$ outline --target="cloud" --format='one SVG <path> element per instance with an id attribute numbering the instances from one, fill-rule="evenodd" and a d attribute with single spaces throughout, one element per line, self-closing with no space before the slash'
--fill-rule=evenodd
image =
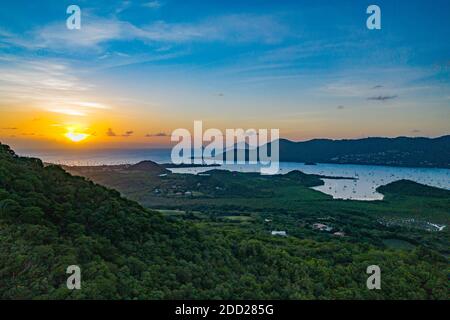
<path id="1" fill-rule="evenodd" d="M 157 9 L 161 7 L 162 5 L 162 3 L 158 1 L 152 1 L 144 3 L 143 2 L 142 6 L 145 7 L 152 9 Z"/>
<path id="2" fill-rule="evenodd" d="M 113 40 L 120 40 L 125 38 L 124 32 L 132 26 L 129 23 L 120 21 L 115 18 L 110 19 L 106 19 L 85 14 L 83 16 L 81 27 L 79 30 L 69 30 L 64 23 L 51 23 L 34 29 L 29 32 L 22 35 L 8 33 L 0 30 L 0 36 L 3 38 L 2 41 L 7 44 L 31 50 L 44 49 L 62 50 L 73 49 L 78 51 L 84 49 L 97 50 L 101 49 L 100 44 Z"/>
<path id="3" fill-rule="evenodd" d="M 92 90 L 96 87 L 88 81 L 80 77 L 81 74 L 85 78 L 90 69 L 82 69 L 60 59 L 42 59 L 18 57 L 14 57 L 0 54 L 0 103 L 8 105 L 26 105 L 38 108 L 45 111 L 73 116 L 86 116 L 93 113 L 99 113 L 112 107 L 97 100 L 92 98 L 98 96 L 96 91 Z M 33 121 L 38 121 L 38 118 L 34 118 Z"/>
<path id="4" fill-rule="evenodd" d="M 139 30 L 135 30 L 135 34 L 139 35 L 143 38 L 148 40 L 166 42 L 222 42 L 245 43 L 251 42 L 264 43 L 279 43 L 287 33 L 287 29 L 271 16 L 236 14 L 211 18 L 195 23 L 167 23 L 163 21 L 159 21 L 149 25 Z"/>
<path id="5" fill-rule="evenodd" d="M 318 87 L 318 92 L 324 93 L 334 98 L 346 98 L 383 101 L 390 100 L 404 96 L 411 96 L 414 91 L 430 90 L 432 87 L 419 86 L 415 85 L 419 79 L 430 74 L 429 68 L 395 67 L 382 68 L 376 67 L 372 68 L 347 71 L 339 71 L 335 72 L 330 70 L 328 74 L 323 75 L 324 80 L 324 84 Z M 338 100 L 344 102 L 346 101 Z"/>
<path id="6" fill-rule="evenodd" d="M 106 135 L 110 137 L 114 137 L 117 136 L 115 132 L 110 128 L 109 127 L 106 133 Z"/>
<path id="7" fill-rule="evenodd" d="M 72 109 L 66 108 L 51 108 L 46 110 L 52 112 L 62 114 L 74 116 L 84 116 L 86 115 L 84 112 Z"/>
<path id="8" fill-rule="evenodd" d="M 353 43 L 349 42 L 344 43 L 342 42 L 336 43 L 326 42 L 322 40 L 316 40 L 312 41 L 307 41 L 300 44 L 296 44 L 279 47 L 268 51 L 260 58 L 260 61 L 265 63 L 270 62 L 279 62 L 283 63 L 301 60 L 323 54 L 327 52 L 335 52 L 338 50 L 345 50 L 354 45 Z"/>
<path id="9" fill-rule="evenodd" d="M 122 1 L 118 8 L 115 10 L 116 14 L 118 14 L 124 11 L 130 7 L 131 3 L 131 1 Z"/>
<path id="10" fill-rule="evenodd" d="M 122 133 L 122 137 L 128 137 L 132 135 L 133 135 L 134 131 L 130 131 L 132 130 L 128 131 L 126 131 L 123 135 Z"/>
<path id="11" fill-rule="evenodd" d="M 184 23 L 180 22 L 170 23 L 163 21 L 155 21 L 147 25 L 138 26 L 126 21 L 120 20 L 116 17 L 106 19 L 84 13 L 80 30 L 70 30 L 62 23 L 52 23 L 34 30 L 24 35 L 19 35 L 0 30 L 4 43 L 32 50 L 41 49 L 49 49 L 62 50 L 71 49 L 76 51 L 88 49 L 102 51 L 102 44 L 113 41 L 127 41 L 138 40 L 146 44 L 169 43 L 205 42 L 258 43 L 274 44 L 281 42 L 288 33 L 288 28 L 279 22 L 271 15 L 236 14 L 213 17 L 195 22 Z M 146 4 L 155 7 L 159 2 L 153 1 Z"/>
<path id="12" fill-rule="evenodd" d="M 170 136 L 166 133 L 162 132 L 154 134 L 146 134 L 145 137 L 165 137 Z"/>
<path id="13" fill-rule="evenodd" d="M 118 137 L 118 135 L 110 128 L 109 127 L 106 133 L 107 136 L 112 137 Z M 134 133 L 134 131 L 130 130 L 120 135 L 122 137 L 128 137 L 133 135 Z"/>
<path id="14" fill-rule="evenodd" d="M 378 95 L 380 96 L 375 96 L 367 98 L 368 100 L 385 101 L 394 99 L 398 97 L 397 95 Z"/>
<path id="15" fill-rule="evenodd" d="M 0 55 L 0 100 L 2 103 L 17 104 L 27 103 L 29 105 L 41 106 L 52 112 L 65 113 L 72 113 L 66 109 L 73 109 L 74 112 L 83 113 L 84 110 L 79 110 L 79 106 L 73 105 L 69 105 L 68 101 L 78 99 L 92 87 L 75 75 L 71 67 L 61 61 L 42 59 L 32 59 L 22 58 Z M 3 61 L 7 63 L 1 63 Z"/>
<path id="16" fill-rule="evenodd" d="M 132 27 L 128 23 L 119 21 L 115 19 L 105 19 L 96 17 L 92 19 L 87 17 L 82 21 L 81 29 L 77 30 L 68 30 L 64 24 L 58 23 L 48 25 L 36 30 L 33 34 L 34 40 L 33 42 L 35 46 L 45 48 L 62 49 L 67 48 L 80 49 L 89 48 L 100 49 L 99 45 L 105 42 L 116 39 L 119 40 L 125 37 L 125 31 Z"/>
<path id="17" fill-rule="evenodd" d="M 77 102 L 73 102 L 72 104 L 82 107 L 97 109 L 110 109 L 110 107 L 100 103 L 94 102 L 88 102 L 81 101 Z"/>
<path id="18" fill-rule="evenodd" d="M 337 82 L 339 83 L 334 83 L 326 85 L 325 87 L 320 90 L 322 90 L 326 92 L 328 94 L 339 97 L 360 97 L 364 92 L 364 87 L 350 83 L 341 83 Z"/>

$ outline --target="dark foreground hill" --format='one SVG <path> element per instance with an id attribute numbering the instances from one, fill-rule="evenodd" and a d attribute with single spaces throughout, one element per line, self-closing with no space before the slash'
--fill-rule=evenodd
<path id="1" fill-rule="evenodd" d="M 17 157 L 7 146 L 0 144 L 0 299 L 222 299 L 312 299 L 316 298 L 337 299 L 448 299 L 447 263 L 440 255 L 421 247 L 411 251 L 394 251 L 364 243 L 330 240 L 321 242 L 293 237 L 277 238 L 256 229 L 235 227 L 229 224 L 216 224 L 211 221 L 199 222 L 171 220 L 157 212 L 145 209 L 135 202 L 122 198 L 118 192 L 95 184 L 80 177 L 71 176 L 58 166 L 43 166 L 41 160 Z M 366 267 L 375 263 L 383 264 L 383 290 L 370 291 L 366 287 Z M 82 272 L 81 290 L 70 291 L 66 287 L 66 268 L 70 265 L 79 265 Z"/>

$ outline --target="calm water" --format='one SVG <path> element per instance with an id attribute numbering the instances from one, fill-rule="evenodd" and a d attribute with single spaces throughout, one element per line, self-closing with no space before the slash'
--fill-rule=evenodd
<path id="1" fill-rule="evenodd" d="M 383 196 L 375 191 L 377 187 L 397 180 L 406 179 L 420 183 L 450 190 L 450 169 L 420 168 L 404 168 L 381 166 L 350 165 L 328 164 L 307 165 L 300 163 L 280 163 L 280 173 L 283 174 L 293 170 L 299 170 L 309 174 L 315 174 L 340 177 L 357 178 L 355 179 L 324 179 L 325 184 L 315 189 L 330 195 L 337 199 L 374 200 L 381 200 Z M 18 152 L 22 155 L 38 157 L 47 162 L 70 165 L 91 165 L 136 163 L 143 160 L 152 160 L 159 163 L 170 163 L 170 149 L 146 149 L 144 150 L 120 150 L 76 151 L 64 152 L 58 151 Z M 259 165 L 239 165 L 222 165 L 220 169 L 245 172 L 259 172 Z M 187 168 L 171 169 L 175 173 L 186 173 L 195 174 L 207 171 L 212 168 Z"/>
<path id="2" fill-rule="evenodd" d="M 448 189 L 450 190 L 450 169 L 420 168 L 404 168 L 381 166 L 327 164 L 307 165 L 302 163 L 280 163 L 280 173 L 283 174 L 293 170 L 299 170 L 306 173 L 340 177 L 357 178 L 355 179 L 322 179 L 326 183 L 322 186 L 312 188 L 330 195 L 337 199 L 372 200 L 379 200 L 383 198 L 382 194 L 378 193 L 375 189 L 379 186 L 398 180 L 405 179 L 432 186 Z M 233 171 L 250 172 L 259 172 L 259 167 L 255 165 L 223 165 L 221 168 Z M 193 174 L 210 170 L 209 168 L 184 168 L 171 170 L 176 173 L 193 173 Z"/>
<path id="3" fill-rule="evenodd" d="M 30 156 L 39 158 L 45 162 L 67 165 L 78 166 L 112 165 L 125 164 L 133 164 L 145 160 L 151 160 L 160 163 L 166 163 L 171 162 L 170 157 L 170 149 L 132 149 L 128 150 L 120 149 L 102 149 L 100 150 L 21 150 L 17 151 L 18 154 L 24 156 Z"/>

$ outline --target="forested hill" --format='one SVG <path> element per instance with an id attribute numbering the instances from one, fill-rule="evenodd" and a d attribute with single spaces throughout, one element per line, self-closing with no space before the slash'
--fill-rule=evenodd
<path id="1" fill-rule="evenodd" d="M 312 299 L 316 298 L 335 299 L 447 299 L 447 261 L 433 251 L 420 247 L 410 251 L 394 251 L 368 244 L 333 239 L 321 242 L 293 237 L 275 239 L 268 232 L 209 221 L 181 221 L 162 216 L 120 196 L 118 192 L 99 186 L 80 177 L 71 176 L 58 166 L 43 166 L 41 160 L 17 157 L 8 146 L 0 145 L 0 299 L 251 299 Z M 367 266 L 379 262 L 383 264 L 383 290 L 366 290 Z M 79 265 L 82 272 L 81 290 L 70 291 L 66 286 L 66 268 L 70 265 Z"/>
<path id="2" fill-rule="evenodd" d="M 280 160 L 291 162 L 317 162 L 351 164 L 380 165 L 399 166 L 422 167 L 435 167 L 450 168 L 450 135 L 437 138 L 412 138 L 408 137 L 388 138 L 370 138 L 351 140 L 340 140 L 318 139 L 302 142 L 294 142 L 287 140 L 280 140 Z"/>
<path id="3" fill-rule="evenodd" d="M 392 194 L 408 196 L 429 197 L 437 198 L 450 199 L 450 190 L 442 189 L 420 184 L 413 181 L 407 180 L 398 180 L 400 181 L 395 181 L 383 186 L 378 187 L 377 191 L 384 194 Z"/>
<path id="4" fill-rule="evenodd" d="M 18 157 L 7 145 L 0 145 L 0 298 L 67 298 L 74 294 L 65 288 L 65 270 L 68 265 L 82 265 L 87 277 L 93 279 L 81 293 L 81 297 L 106 298 L 131 297 L 134 293 L 133 276 L 145 266 L 138 256 L 139 248 L 158 256 L 163 257 L 162 251 L 170 251 L 169 240 L 176 232 L 173 225 L 166 222 L 158 213 L 145 210 L 135 202 L 121 198 L 118 192 L 101 187 L 80 177 L 73 177 L 57 166 L 44 166 L 39 159 Z"/>
<path id="5" fill-rule="evenodd" d="M 279 139 L 279 149 L 280 161 L 289 162 L 322 163 L 377 165 L 412 167 L 431 167 L 450 168 L 450 135 L 446 135 L 438 138 L 413 138 L 409 137 L 383 138 L 376 137 L 370 138 L 347 140 L 315 139 L 302 142 L 296 142 L 284 139 Z M 233 150 L 230 150 L 223 154 L 231 159 Z M 248 158 L 248 149 L 246 153 L 246 158 Z M 235 147 L 234 151 L 236 155 L 237 148 Z M 270 142 L 268 148 L 270 151 Z"/>

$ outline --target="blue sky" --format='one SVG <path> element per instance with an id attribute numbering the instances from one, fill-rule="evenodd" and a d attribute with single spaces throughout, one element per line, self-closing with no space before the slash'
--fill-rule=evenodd
<path id="1" fill-rule="evenodd" d="M 119 132 L 132 131 L 136 137 L 171 131 L 176 127 L 191 127 L 193 119 L 204 120 L 209 127 L 280 128 L 283 137 L 300 140 L 316 137 L 347 138 L 370 136 L 424 135 L 433 136 L 449 133 L 450 99 L 450 3 L 446 1 L 268 1 L 260 0 L 235 2 L 231 1 L 25 1 L 2 1 L 0 12 L 0 75 L 0 112 L 5 113 L 3 127 L 18 126 L 13 110 L 22 110 L 34 118 L 43 111 L 58 111 L 74 118 L 89 117 L 96 119 L 103 117 L 98 109 L 109 110 L 104 116 L 105 126 Z M 71 4 L 79 5 L 82 11 L 82 30 L 66 30 L 66 7 Z M 382 11 L 382 30 L 366 29 L 366 7 L 376 3 Z M 0 136 L 6 137 L 7 132 L 0 130 Z"/>

